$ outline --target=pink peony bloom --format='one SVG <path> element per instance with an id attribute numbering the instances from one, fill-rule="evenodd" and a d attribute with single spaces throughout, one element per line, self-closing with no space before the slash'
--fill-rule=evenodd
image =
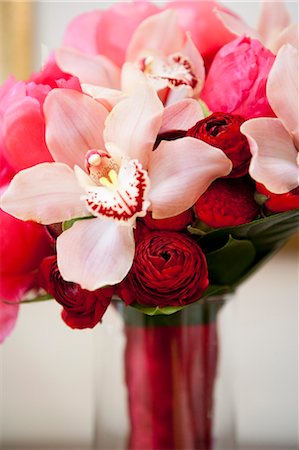
<path id="1" fill-rule="evenodd" d="M 292 24 L 290 18 L 285 2 L 282 0 L 276 0 L 275 5 L 271 2 L 267 1 L 263 1 L 258 26 L 256 30 L 249 26 L 242 19 L 231 14 L 230 12 L 221 10 L 217 8 L 216 14 L 226 27 L 229 30 L 236 35 L 239 36 L 245 35 L 252 38 L 260 40 L 266 48 L 270 49 L 275 54 L 277 54 L 278 50 L 284 45 L 288 43 L 298 48 L 298 25 Z"/>
<path id="2" fill-rule="evenodd" d="M 63 45 L 67 47 L 73 48 L 90 55 L 103 55 L 120 67 L 124 62 L 128 45 L 134 32 L 139 24 L 148 17 L 159 12 L 159 8 L 150 2 L 144 1 L 135 1 L 131 2 L 114 4 L 112 7 L 106 10 L 98 10 L 78 16 L 71 22 L 66 31 L 64 38 Z"/>
<path id="3" fill-rule="evenodd" d="M 0 298 L 9 301 L 20 301 L 24 296 L 28 290 L 38 288 L 37 279 L 39 265 L 44 257 L 53 254 L 53 249 L 51 243 L 50 237 L 45 227 L 32 222 L 24 222 L 11 216 L 0 209 L 0 259 L 1 263 L 0 268 Z"/>
<path id="4" fill-rule="evenodd" d="M 6 337 L 10 334 L 15 325 L 17 318 L 19 308 L 19 304 L 7 304 L 1 301 L 0 302 L 0 343 L 2 343 Z"/>
<path id="5" fill-rule="evenodd" d="M 266 94 L 266 84 L 269 72 L 273 64 L 275 57 L 269 50 L 265 49 L 259 41 L 245 37 L 241 37 L 226 45 L 219 51 L 214 60 L 208 75 L 202 94 L 202 98 L 213 112 L 224 112 L 239 115 L 246 119 L 263 116 L 274 116 L 273 112 L 269 104 Z"/>
<path id="6" fill-rule="evenodd" d="M 127 274 L 132 264 L 135 248 L 133 230 L 137 217 L 144 217 L 148 208 L 152 210 L 153 218 L 162 219 L 177 215 L 190 208 L 214 179 L 228 174 L 233 166 L 222 151 L 196 139 L 189 137 L 170 142 L 162 141 L 156 150 L 152 151 L 163 120 L 163 106 L 152 86 L 145 82 L 137 82 L 132 92 L 112 109 L 111 113 L 99 102 L 84 94 L 71 90 L 53 90 L 47 97 L 44 108 L 47 121 L 47 143 L 55 162 L 40 164 L 17 174 L 2 198 L 2 208 L 22 220 L 33 220 L 45 224 L 60 222 L 80 217 L 86 219 L 77 221 L 71 228 L 61 234 L 57 240 L 58 267 L 65 281 L 77 282 L 84 289 L 93 290 L 120 282 Z"/>
<path id="7" fill-rule="evenodd" d="M 130 41 L 137 27 L 147 18 L 162 11 L 156 5 L 147 1 L 131 1 L 133 2 L 114 4 L 111 8 L 102 11 L 98 10 L 80 15 L 71 22 L 66 31 L 64 38 L 63 45 L 67 47 L 73 48 L 90 55 L 103 55 L 120 67 L 125 62 L 127 49 Z M 231 41 L 235 36 L 224 26 L 214 12 L 215 7 L 222 11 L 229 11 L 215 1 L 210 1 L 182 1 L 168 2 L 162 10 L 169 9 L 176 10 L 182 30 L 191 33 L 191 37 L 199 51 L 203 56 L 208 67 L 216 53 L 223 45 Z M 211 33 L 211 29 L 217 29 L 217 33 Z"/>
<path id="8" fill-rule="evenodd" d="M 299 148 L 298 93 L 298 50 L 288 44 L 280 49 L 269 75 L 267 86 L 267 95 L 270 105 L 278 118 L 258 118 L 247 121 L 241 126 L 241 130 L 248 139 L 252 155 L 249 171 L 251 177 L 264 186 L 271 192 L 275 194 L 284 194 L 296 189 L 299 185 Z"/>
<path id="9" fill-rule="evenodd" d="M 8 164 L 16 171 L 26 168 L 38 163 L 53 160 L 46 145 L 45 138 L 45 121 L 42 107 L 45 99 L 52 88 L 63 87 L 81 90 L 80 85 L 78 80 L 65 74 L 64 75 L 51 58 L 44 69 L 39 73 L 33 75 L 29 81 L 16 81 L 11 77 L 4 83 L 0 89 L 0 139 L 3 140 L 3 156 Z"/>
<path id="10" fill-rule="evenodd" d="M 127 47 L 126 54 L 126 60 L 135 64 L 146 77 L 149 83 L 154 86 L 163 102 L 170 104 L 186 97 L 198 96 L 203 86 L 205 75 L 204 62 L 189 34 L 185 34 L 179 26 L 177 14 L 171 9 L 166 10 L 151 16 L 142 21 L 133 34 Z M 64 47 L 57 50 L 55 54 L 57 63 L 62 70 L 79 77 L 85 91 L 86 85 L 93 85 L 100 86 L 103 90 L 101 95 L 107 97 L 107 93 L 115 100 L 115 91 L 121 86 L 123 91 L 128 91 L 127 86 L 124 86 L 123 79 L 119 68 L 104 55 L 89 55 L 74 49 Z M 134 85 L 131 80 L 130 85 Z"/>
<path id="11" fill-rule="evenodd" d="M 165 8 L 171 8 L 175 10 L 177 14 L 181 28 L 186 32 L 190 32 L 192 40 L 205 61 L 206 70 L 208 70 L 215 56 L 219 49 L 229 42 L 233 40 L 235 36 L 225 27 L 215 13 L 215 9 L 228 13 L 232 16 L 238 18 L 226 8 L 213 0 L 207 1 L 174 1 L 166 3 Z"/>

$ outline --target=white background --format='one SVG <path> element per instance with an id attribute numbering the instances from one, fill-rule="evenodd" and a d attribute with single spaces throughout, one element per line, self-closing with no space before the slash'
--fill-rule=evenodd
<path id="1" fill-rule="evenodd" d="M 102 449 L 110 448 L 121 449 L 121 436 L 127 428 L 125 417 L 125 394 L 120 382 L 122 378 L 119 354 L 123 344 L 119 319 L 111 310 L 104 318 L 103 324 L 93 331 L 72 331 L 64 325 L 59 316 L 61 308 L 55 302 L 22 306 L 16 330 L 0 349 L 1 379 L 0 413 L 2 450 L 12 447 L 42 448 L 49 447 L 90 448 L 94 441 L 96 420 Z M 266 445 L 271 449 L 297 448 L 298 418 L 298 303 L 298 242 L 293 241 L 245 283 L 221 314 L 220 327 L 222 354 L 217 393 L 221 401 L 232 397 L 237 439 L 240 448 Z M 36 51 L 37 67 L 47 50 L 59 45 L 64 29 L 70 18 L 81 12 L 106 5 L 97 3 L 63 2 L 36 3 L 36 24 L 37 28 Z M 252 2 L 222 2 L 240 14 L 251 24 L 255 24 L 259 4 Z M 295 22 L 297 15 L 297 5 L 289 2 L 288 6 Z M 228 410 L 218 412 L 227 416 Z"/>

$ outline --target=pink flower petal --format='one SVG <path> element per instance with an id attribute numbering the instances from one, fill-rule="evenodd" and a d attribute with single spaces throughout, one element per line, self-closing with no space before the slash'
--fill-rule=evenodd
<path id="1" fill-rule="evenodd" d="M 133 93 L 135 89 L 137 84 L 143 83 L 147 83 L 148 81 L 147 77 L 144 74 L 136 65 L 132 63 L 127 62 L 122 66 L 121 79 L 121 83 L 122 91 L 126 94 L 131 94 Z"/>
<path id="2" fill-rule="evenodd" d="M 163 106 L 158 97 L 154 88 L 146 83 L 142 83 L 136 86 L 134 93 L 124 100 L 117 104 L 107 118 L 104 131 L 105 141 L 110 144 L 113 144 L 120 148 L 129 159 L 136 159 L 146 168 L 148 161 L 149 153 L 152 151 L 154 143 L 162 122 Z"/>
<path id="3" fill-rule="evenodd" d="M 96 148 L 100 149 L 104 149 L 103 134 L 104 123 L 108 113 L 107 109 L 103 105 L 86 95 L 70 89 L 54 89 L 49 94 L 46 99 L 44 106 L 44 110 L 46 118 L 46 139 L 48 147 L 55 161 L 67 163 L 71 168 L 76 164 L 83 168 L 85 155 L 88 150 Z"/>
<path id="4" fill-rule="evenodd" d="M 19 307 L 19 305 L 13 304 L 6 304 L 1 301 L 0 302 L 0 343 L 2 343 L 5 339 L 11 332 L 15 325 L 17 319 Z"/>
<path id="5" fill-rule="evenodd" d="M 151 188 L 149 194 L 149 198 L 152 204 L 153 219 L 162 219 L 177 215 L 190 208 L 216 178 L 227 175 L 231 170 L 232 166 L 231 162 L 221 150 L 217 149 L 202 141 L 187 137 L 170 142 L 162 141 L 158 148 L 154 151 L 150 160 L 149 169 L 149 173 L 151 184 Z"/>
<path id="6" fill-rule="evenodd" d="M 166 107 L 164 110 L 162 125 L 159 133 L 163 133 L 168 131 L 179 130 L 187 130 L 193 126 L 200 120 L 204 118 L 203 112 L 198 101 L 191 99 L 186 99 Z"/>
<path id="7" fill-rule="evenodd" d="M 194 94 L 199 94 L 204 84 L 205 78 L 205 70 L 204 61 L 201 55 L 194 44 L 191 37 L 190 33 L 187 33 L 187 40 L 182 52 L 183 55 L 188 57 L 191 62 L 194 73 L 198 80 L 198 83 L 194 90 Z"/>
<path id="8" fill-rule="evenodd" d="M 253 179 L 262 184 L 270 191 L 276 194 L 282 194 L 290 191 L 299 185 L 299 168 L 297 162 L 298 153 L 290 136 L 285 129 L 279 119 L 265 118 L 256 118 L 248 121 L 242 124 L 241 131 L 245 134 L 249 141 L 252 157 L 249 172 Z"/>
<path id="9" fill-rule="evenodd" d="M 82 84 L 82 91 L 101 103 L 106 107 L 109 113 L 113 107 L 120 101 L 126 98 L 126 95 L 121 91 L 114 89 L 106 88 L 97 86 L 90 84 Z"/>
<path id="10" fill-rule="evenodd" d="M 270 43 L 278 34 L 280 32 L 290 24 L 290 16 L 284 0 L 275 0 L 275 2 L 269 1 L 263 1 L 261 5 L 262 8 L 259 20 L 258 28 L 258 32 L 261 37 L 264 44 L 268 47 Z"/>
<path id="11" fill-rule="evenodd" d="M 247 24 L 244 20 L 239 17 L 232 14 L 228 11 L 222 10 L 215 8 L 215 13 L 216 15 L 227 29 L 236 35 L 239 36 L 245 35 L 252 38 L 259 39 L 260 37 L 258 32 Z"/>
<path id="12" fill-rule="evenodd" d="M 17 219 L 6 213 L 0 209 L 0 262 L 0 299 L 14 301 L 21 300 L 25 293 L 30 289 L 37 286 L 37 270 L 43 258 L 53 253 L 53 242 L 48 232 L 45 227 L 33 222 L 25 222 Z"/>
<path id="13" fill-rule="evenodd" d="M 90 54 L 95 54 L 99 53 L 97 38 L 98 28 L 101 26 L 103 13 L 105 12 L 100 10 L 96 10 L 86 13 L 82 14 L 76 17 L 71 22 L 68 26 L 65 33 L 63 41 L 64 45 L 70 47 L 75 48 L 85 53 Z"/>
<path id="14" fill-rule="evenodd" d="M 101 55 L 88 55 L 77 50 L 63 47 L 55 51 L 55 55 L 56 61 L 61 70 L 65 72 L 78 77 L 81 83 L 87 83 L 109 88 L 119 88 L 120 80 L 120 69 L 106 57 Z"/>
<path id="15" fill-rule="evenodd" d="M 290 45 L 284 45 L 279 51 L 268 77 L 267 88 L 267 97 L 272 108 L 284 125 L 286 129 L 290 132 L 299 148 L 299 131 L 298 108 L 298 100 L 299 96 L 298 87 L 298 51 Z"/>
<path id="16" fill-rule="evenodd" d="M 59 163 L 44 163 L 20 172 L 15 176 L 2 197 L 2 201 L 1 205 L 2 209 L 15 217 L 25 221 L 30 220 L 47 225 L 67 220 L 78 217 L 83 217 L 89 215 L 84 203 L 79 197 L 85 192 L 79 185 L 73 172 L 67 165 Z"/>
<path id="17" fill-rule="evenodd" d="M 287 28 L 284 29 L 274 37 L 269 46 L 269 47 L 274 54 L 277 54 L 279 50 L 283 45 L 288 44 L 292 45 L 293 47 L 298 49 L 298 41 L 299 29 L 298 25 L 294 24 L 290 24 Z"/>
<path id="18" fill-rule="evenodd" d="M 52 158 L 47 148 L 45 140 L 45 121 L 41 109 L 39 101 L 30 97 L 25 97 L 15 103 L 8 109 L 4 115 L 3 123 L 5 140 L 5 156 L 12 167 L 16 170 L 20 170 L 41 162 L 52 161 Z"/>
<path id="19" fill-rule="evenodd" d="M 57 241 L 58 266 L 63 278 L 67 281 L 72 281 L 80 284 L 82 288 L 93 291 L 106 285 L 113 285 L 119 282 L 126 276 L 133 262 L 135 246 L 132 227 L 126 226 L 115 220 L 107 220 L 99 218 L 94 219 L 78 221 L 68 230 L 60 235 Z"/>
<path id="20" fill-rule="evenodd" d="M 160 12 L 157 6 L 146 0 L 141 1 L 123 2 L 120 3 L 116 2 L 109 8 L 103 12 L 103 19 L 97 31 L 98 53 L 103 54 L 120 66 L 124 63 L 127 49 L 134 32 L 140 23 L 150 15 Z"/>
<path id="21" fill-rule="evenodd" d="M 182 48 L 184 41 L 184 35 L 181 29 L 179 28 L 176 13 L 172 10 L 168 9 L 158 14 L 156 14 L 144 20 L 139 26 L 135 32 L 130 42 L 127 52 L 127 61 L 137 61 L 143 57 L 154 54 L 155 55 L 165 56 L 178 51 Z"/>

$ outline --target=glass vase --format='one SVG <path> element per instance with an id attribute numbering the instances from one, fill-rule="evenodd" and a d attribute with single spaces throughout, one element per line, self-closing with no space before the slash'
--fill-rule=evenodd
<path id="1" fill-rule="evenodd" d="M 100 449 L 153 450 L 168 449 L 200 450 L 225 449 L 216 435 L 219 426 L 215 426 L 215 386 L 219 348 L 217 325 L 218 312 L 225 302 L 224 297 L 211 297 L 203 303 L 199 302 L 191 305 L 176 313 L 168 316 L 148 316 L 130 307 L 124 307 L 122 302 L 116 303 L 116 308 L 122 319 L 122 326 L 110 326 L 110 342 L 114 348 L 110 355 L 110 365 L 115 355 L 115 344 L 118 340 L 118 370 L 112 374 L 105 366 L 106 375 L 101 374 L 101 390 L 98 394 L 97 402 L 101 405 L 98 412 L 96 440 L 95 448 Z M 111 393 L 108 414 L 103 389 Z M 116 432 L 105 417 L 105 412 L 114 423 Z M 120 333 L 117 340 L 111 341 L 111 337 L 115 332 Z M 121 390 L 115 385 L 124 382 Z M 231 440 L 229 450 L 234 448 Z M 128 416 L 123 420 L 123 413 Z M 121 407 L 117 406 L 122 401 Z"/>

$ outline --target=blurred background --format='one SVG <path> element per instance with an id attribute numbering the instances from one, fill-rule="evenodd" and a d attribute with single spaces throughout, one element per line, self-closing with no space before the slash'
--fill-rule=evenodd
<path id="1" fill-rule="evenodd" d="M 127 430 L 125 395 L 122 379 L 121 354 L 124 345 L 120 319 L 112 309 L 104 317 L 103 323 L 94 330 L 74 331 L 66 327 L 60 318 L 60 306 L 54 302 L 22 305 L 16 329 L 0 349 L 0 446 L 1 450 L 29 448 L 33 449 L 92 448 L 97 437 L 101 449 L 123 449 L 123 436 Z M 238 449 L 262 448 L 290 450 L 298 447 L 298 238 L 294 238 L 258 272 L 246 281 L 222 311 L 219 323 L 222 346 L 217 391 L 220 402 L 220 416 L 226 416 L 226 398 L 233 399 L 232 407 L 235 420 Z M 73 17 L 82 12 L 105 7 L 113 2 L 9 2 L 0 2 L 0 76 L 2 82 L 10 72 L 16 74 L 18 78 L 27 77 L 32 69 L 37 70 L 45 60 L 50 50 L 60 45 L 66 25 Z M 253 26 L 257 23 L 259 2 L 223 2 Z M 288 2 L 287 6 L 294 21 L 298 20 L 298 2 Z"/>

